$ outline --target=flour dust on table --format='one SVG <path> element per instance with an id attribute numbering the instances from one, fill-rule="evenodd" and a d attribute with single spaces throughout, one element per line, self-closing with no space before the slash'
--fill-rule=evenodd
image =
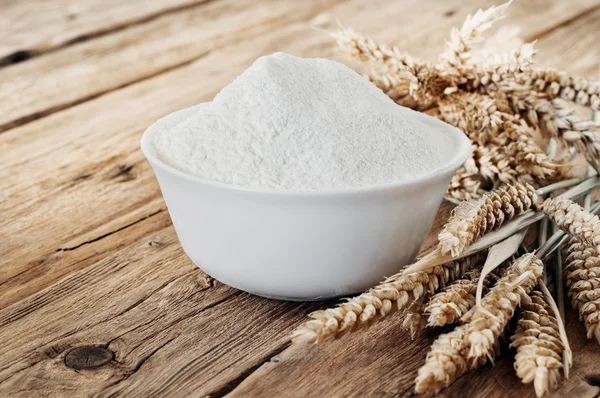
<path id="1" fill-rule="evenodd" d="M 220 92 L 212 102 L 201 104 L 195 114 L 171 128 L 155 134 L 153 142 L 160 160 L 181 171 L 209 180 L 246 187 L 301 191 L 348 189 L 400 182 L 430 174 L 443 165 L 449 156 L 447 148 L 452 148 L 451 138 L 439 129 L 440 122 L 428 116 L 398 105 L 363 77 L 340 63 L 325 59 L 305 59 L 282 53 L 277 53 L 257 59 L 253 65 Z"/>

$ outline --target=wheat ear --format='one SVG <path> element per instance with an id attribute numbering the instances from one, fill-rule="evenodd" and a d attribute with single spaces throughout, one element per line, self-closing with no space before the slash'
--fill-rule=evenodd
<path id="1" fill-rule="evenodd" d="M 454 258 L 461 254 L 470 244 L 487 231 L 499 226 L 508 220 L 530 208 L 538 200 L 535 190 L 531 185 L 517 183 L 513 185 L 508 185 L 486 193 L 476 200 L 464 201 L 454 209 L 448 221 L 438 236 L 439 242 L 438 247 L 443 255 L 451 254 Z"/>
<path id="2" fill-rule="evenodd" d="M 413 302 L 408 308 L 404 319 L 402 325 L 403 329 L 409 331 L 411 335 L 411 339 L 413 339 L 423 330 L 427 323 L 427 318 L 425 314 L 425 310 L 426 304 L 428 300 L 431 296 L 431 292 L 427 292 L 418 299 Z"/>
<path id="3" fill-rule="evenodd" d="M 573 238 L 570 243 L 568 251 L 567 264 L 567 285 L 573 308 L 579 311 L 580 319 L 584 321 L 587 333 L 587 338 L 595 338 L 600 345 L 600 257 L 597 250 Z"/>
<path id="4" fill-rule="evenodd" d="M 550 69 L 535 69 L 521 75 L 519 83 L 532 87 L 536 90 L 545 94 L 551 99 L 559 97 L 566 100 L 585 106 L 597 111 L 600 110 L 600 81 L 587 79 L 582 77 L 570 76 L 565 73 Z"/>
<path id="5" fill-rule="evenodd" d="M 408 86 L 408 92 L 418 104 L 431 104 L 435 96 L 440 95 L 448 83 L 447 79 L 440 75 L 434 65 L 416 60 L 396 47 L 377 43 L 376 41 L 360 34 L 349 28 L 340 27 L 332 36 L 336 39 L 338 46 L 350 56 L 365 62 L 371 63 L 376 72 L 372 80 L 379 82 L 386 81 L 394 86 L 401 84 Z"/>
<path id="6" fill-rule="evenodd" d="M 513 90 L 511 100 L 512 106 L 516 112 L 520 112 L 530 126 L 536 127 L 548 137 L 557 139 L 560 144 L 566 148 L 574 148 L 585 155 L 586 159 L 596 170 L 600 169 L 600 153 L 595 135 L 600 129 L 597 123 L 590 119 L 586 119 L 575 116 L 576 109 L 571 106 L 565 106 L 564 100 L 549 100 L 542 94 L 532 92 L 528 87 L 517 90 Z"/>
<path id="7" fill-rule="evenodd" d="M 428 391 L 433 391 L 437 393 L 442 389 L 448 386 L 468 370 L 467 358 L 468 348 L 467 342 L 465 341 L 466 325 L 461 325 L 456 328 L 450 333 L 440 335 L 433 343 L 426 357 L 425 364 L 419 369 L 415 384 L 415 392 L 420 393 Z"/>
<path id="8" fill-rule="evenodd" d="M 590 213 L 576 203 L 566 198 L 560 197 L 546 199 L 542 204 L 538 206 L 540 211 L 553 220 L 559 228 L 584 242 L 598 250 L 600 247 L 600 220 L 598 216 Z"/>
<path id="9" fill-rule="evenodd" d="M 477 46 L 483 42 L 483 32 L 491 28 L 494 23 L 503 18 L 504 13 L 512 1 L 510 1 L 500 6 L 493 6 L 485 10 L 480 9 L 473 15 L 468 15 L 464 23 L 460 29 L 454 27 L 451 32 L 451 38 L 446 43 L 444 52 L 440 56 L 440 61 L 445 64 L 460 70 L 466 65 L 470 63 L 472 55 L 471 51 Z"/>
<path id="10" fill-rule="evenodd" d="M 318 344 L 340 337 L 345 334 L 369 326 L 373 321 L 384 317 L 397 310 L 402 310 L 426 294 L 431 293 L 455 279 L 474 266 L 481 263 L 483 258 L 480 253 L 475 255 L 434 267 L 426 271 L 422 271 L 407 275 L 397 274 L 387 279 L 381 284 L 358 296 L 349 299 L 333 308 L 314 312 L 309 315 L 312 319 L 299 327 L 292 333 L 292 341 L 296 343 Z"/>
<path id="11" fill-rule="evenodd" d="M 429 391 L 438 392 L 449 385 L 466 372 L 469 366 L 474 367 L 481 365 L 489 358 L 493 358 L 498 347 L 498 338 L 512 315 L 518 304 L 529 298 L 528 294 L 540 278 L 543 267 L 540 260 L 532 254 L 527 254 L 518 259 L 507 269 L 505 274 L 484 298 L 481 308 L 476 310 L 468 323 L 457 327 L 450 333 L 440 335 L 434 342 L 423 366 L 419 369 L 415 389 L 419 393 Z"/>
<path id="12" fill-rule="evenodd" d="M 511 346 L 517 348 L 517 353 L 515 357 L 515 369 L 518 377 L 525 383 L 533 383 L 537 397 L 540 397 L 557 385 L 560 378 L 560 371 L 563 367 L 561 357 L 565 348 L 561 340 L 558 323 L 542 292 L 534 291 L 530 293 L 531 302 L 524 305 L 519 315 L 517 330 L 511 338 Z"/>
<path id="13" fill-rule="evenodd" d="M 468 357 L 472 366 L 474 367 L 486 362 L 487 359 L 493 359 L 497 341 L 517 307 L 523 302 L 528 304 L 529 299 L 528 295 L 541 278 L 543 271 L 543 265 L 540 259 L 533 254 L 526 254 L 513 262 L 504 275 L 482 300 L 482 305 L 475 310 L 468 325 L 465 337 L 469 345 Z"/>
<path id="14" fill-rule="evenodd" d="M 493 171 L 500 177 L 500 170 L 513 169 L 510 173 L 512 179 L 523 181 L 538 179 L 545 179 L 552 176 L 556 170 L 556 166 L 536 143 L 533 138 L 535 132 L 518 114 L 514 114 L 511 109 L 499 110 L 497 101 L 491 97 L 474 92 L 459 91 L 445 97 L 439 101 L 440 118 L 464 131 L 476 145 L 493 145 L 498 149 L 503 147 L 506 160 L 505 164 Z"/>
<path id="15" fill-rule="evenodd" d="M 499 82 L 507 80 L 514 80 L 516 74 L 530 70 L 530 66 L 534 63 L 533 58 L 536 51 L 534 48 L 534 43 L 525 43 L 510 52 L 492 54 L 477 61 L 474 66 L 477 66 L 471 70 L 465 71 L 467 79 L 466 87 L 473 89 L 490 85 L 492 86 Z M 494 87 L 489 91 L 494 91 Z"/>
<path id="16" fill-rule="evenodd" d="M 428 315 L 427 326 L 431 327 L 438 326 L 443 326 L 457 322 L 466 313 L 475 305 L 478 280 L 481 274 L 480 270 L 473 270 L 465 273 L 462 278 L 455 281 L 446 287 L 440 292 L 432 296 L 424 310 Z M 486 283 L 483 293 L 487 293 L 488 283 Z M 486 278 L 488 282 L 492 279 Z"/>

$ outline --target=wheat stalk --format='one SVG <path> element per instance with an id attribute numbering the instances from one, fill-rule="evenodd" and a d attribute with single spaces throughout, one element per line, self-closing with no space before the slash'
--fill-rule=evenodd
<path id="1" fill-rule="evenodd" d="M 537 208 L 554 221 L 559 228 L 584 242 L 598 250 L 600 246 L 600 220 L 597 215 L 592 214 L 583 209 L 580 205 L 564 197 L 559 197 L 555 198 L 548 198 Z"/>
<path id="2" fill-rule="evenodd" d="M 567 285 L 573 308 L 579 311 L 580 318 L 585 324 L 588 338 L 596 338 L 599 344 L 600 342 L 600 257 L 597 250 L 573 238 L 570 243 L 568 250 L 567 265 Z"/>
<path id="3" fill-rule="evenodd" d="M 533 254 L 527 254 L 514 261 L 505 274 L 496 284 L 483 299 L 481 307 L 477 307 L 468 323 L 465 338 L 469 343 L 468 359 L 473 367 L 477 366 L 489 359 L 493 359 L 494 351 L 497 341 L 517 307 L 522 303 L 528 303 L 529 297 L 528 295 L 538 282 L 543 272 L 543 263 Z"/>
<path id="4" fill-rule="evenodd" d="M 423 296 L 434 292 L 476 265 L 481 263 L 483 256 L 479 254 L 456 261 L 452 261 L 425 271 L 406 275 L 397 274 L 387 279 L 381 284 L 358 296 L 351 298 L 333 308 L 314 312 L 309 315 L 312 319 L 299 327 L 292 333 L 292 341 L 298 343 L 319 344 L 340 337 L 345 334 L 367 327 L 374 321 L 382 318 L 395 311 L 404 309 L 409 305 Z"/>
<path id="5" fill-rule="evenodd" d="M 542 292 L 533 290 L 530 294 L 531 301 L 523 306 L 518 318 L 518 324 L 516 332 L 511 338 L 511 346 L 517 348 L 517 353 L 515 357 L 515 371 L 524 384 L 533 382 L 536 394 L 539 398 L 557 385 L 560 378 L 560 371 L 563 367 L 561 357 L 565 348 L 561 339 L 558 322 L 553 313 Z"/>
<path id="6" fill-rule="evenodd" d="M 462 253 L 471 243 L 486 232 L 498 226 L 529 209 L 538 199 L 534 188 L 528 184 L 515 183 L 483 194 L 481 198 L 463 202 L 453 210 L 452 214 L 438 236 L 439 242 L 438 247 L 443 255 L 450 254 L 455 257 Z"/>

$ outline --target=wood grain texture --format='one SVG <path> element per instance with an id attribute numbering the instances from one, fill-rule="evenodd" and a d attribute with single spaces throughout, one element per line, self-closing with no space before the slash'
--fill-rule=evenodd
<path id="1" fill-rule="evenodd" d="M 597 44 L 599 36 L 596 30 L 591 27 L 596 27 L 600 26 L 600 3 L 591 13 L 585 13 L 578 19 L 561 26 L 550 32 L 541 40 L 535 45 L 539 51 L 536 57 L 538 63 L 543 66 L 554 67 L 560 67 L 578 74 L 592 78 L 597 78 L 600 74 L 600 48 Z"/>
<path id="2" fill-rule="evenodd" d="M 424 361 L 428 348 L 439 331 L 429 330 L 413 341 L 401 327 L 401 317 L 392 317 L 379 324 L 372 326 L 368 331 L 350 335 L 332 343 L 321 346 L 292 346 L 266 363 L 231 392 L 227 397 L 265 397 L 283 395 L 287 397 L 311 397 L 330 396 L 359 397 L 364 396 L 393 397 L 412 396 L 417 371 Z M 503 356 L 496 360 L 496 366 L 487 365 L 478 370 L 467 373 L 449 388 L 443 391 L 439 396 L 450 397 L 536 397 L 532 386 L 522 384 L 515 374 L 512 362 L 514 353 L 505 348 Z M 568 310 L 568 336 L 581 336 L 570 339 L 575 359 L 571 377 L 552 395 L 570 397 L 593 397 L 600 391 L 584 381 L 584 375 L 598 373 L 597 359 L 600 354 L 600 346 L 592 344 L 584 338 L 585 330 L 574 311 Z M 423 397 L 432 396 L 424 393 Z"/>
<path id="3" fill-rule="evenodd" d="M 216 282 L 196 268 L 187 258 L 177 242 L 172 228 L 166 228 L 64 279 L 47 289 L 0 311 L 0 336 L 3 342 L 0 352 L 0 396 L 70 395 L 87 396 L 101 392 L 107 395 L 118 392 L 123 396 L 171 395 L 188 393 L 200 396 L 223 388 L 240 374 L 259 365 L 285 344 L 286 336 L 308 310 L 316 308 L 316 304 L 299 305 L 257 298 Z M 66 356 L 80 346 L 102 347 L 114 354 L 114 359 L 93 370 L 76 370 L 65 364 Z"/>
<path id="4" fill-rule="evenodd" d="M 208 0 L 132 0 L 128 1 L 112 0 L 55 0 L 51 1 L 39 0 L 24 1 L 16 0 L 3 0 L 0 16 L 0 25 L 2 29 L 0 37 L 0 64 L 22 61 L 36 54 L 52 50 L 80 40 L 124 28 L 138 22 L 148 20 L 162 14 L 194 5 Z"/>
<path id="5" fill-rule="evenodd" d="M 467 13 L 492 1 L 401 1 L 293 2 L 300 16 L 283 15 L 292 2 L 246 4 L 221 0 L 162 15 L 137 25 L 126 24 L 101 37 L 64 48 L 68 40 L 45 55 L 0 70 L 24 79 L 19 83 L 31 109 L 48 109 L 58 103 L 69 107 L 0 134 L 0 240 L 3 244 L 0 268 L 0 396 L 224 396 L 399 396 L 411 394 L 413 378 L 435 334 L 429 331 L 422 340 L 413 342 L 398 328 L 401 316 L 392 317 L 364 333 L 351 336 L 324 347 L 288 347 L 287 335 L 310 311 L 331 303 L 283 303 L 254 297 L 220 284 L 197 269 L 180 248 L 151 170 L 139 151 L 139 139 L 146 126 L 167 113 L 212 98 L 214 94 L 261 55 L 280 50 L 303 56 L 325 56 L 339 59 L 328 36 L 311 28 L 312 23 L 327 30 L 334 26 L 334 16 L 366 34 L 397 43 L 417 56 L 430 57 L 438 52 L 451 26 L 459 24 Z M 579 74 L 593 74 L 595 48 L 578 44 L 597 36 L 595 2 L 537 1 L 513 3 L 509 21 L 523 26 L 525 35 L 543 34 L 541 61 Z M 445 396 L 534 396 L 531 386 L 521 386 L 514 374 L 509 352 L 492 367 L 468 374 L 445 392 Z M 575 356 L 574 375 L 559 390 L 558 395 L 592 397 L 600 391 L 584 381 L 584 376 L 597 374 L 598 346 L 584 339 L 583 327 L 569 311 L 569 332 Z M 69 73 L 82 88 L 66 101 L 50 83 L 39 84 L 42 107 L 34 108 L 35 83 L 48 73 L 62 86 Z M 431 246 L 451 206 L 443 205 L 424 247 Z M 147 26 L 162 26 L 160 32 L 171 32 L 181 26 L 182 42 L 172 43 Z M 264 10 L 254 17 L 269 28 L 252 25 L 252 10 Z M 206 32 L 185 19 L 186 15 L 206 25 Z M 145 41 L 144 35 L 164 52 L 154 51 Z M 194 43 L 193 36 L 197 35 L 210 43 Z M 86 78 L 86 67 L 100 77 Z M 228 13 L 243 9 L 242 19 Z M 220 10 L 205 15 L 197 10 Z M 212 20 L 225 21 L 236 26 L 222 25 Z M 132 66 L 132 58 L 145 61 Z M 561 44 L 563 53 L 552 48 Z"/>
<path id="6" fill-rule="evenodd" d="M 74 45 L 57 52 L 5 68 L 0 75 L 0 96 L 16 99 L 11 101 L 3 101 L 0 107 L 0 131 L 60 110 L 108 92 L 186 64 L 230 43 L 249 38 L 291 23 L 306 20 L 342 0 L 330 0 L 317 3 L 268 0 L 257 2 L 242 2 L 235 0 L 208 1 L 195 7 L 171 13 L 115 33 Z M 198 85 L 203 79 L 196 79 Z"/>
<path id="7" fill-rule="evenodd" d="M 0 171 L 0 209 L 6 216 L 0 222 L 2 236 L 7 256 L 0 257 L 0 280 L 9 282 L 0 285 L 1 302 L 6 305 L 42 288 L 79 266 L 63 264 L 61 268 L 45 263 L 49 255 L 63 248 L 72 248 L 130 224 L 164 207 L 151 169 L 139 150 L 139 139 L 146 126 L 168 113 L 210 99 L 226 84 L 251 64 L 258 56 L 276 51 L 285 51 L 300 55 L 336 57 L 336 52 L 331 39 L 325 34 L 312 28 L 310 23 L 301 21 L 265 34 L 222 47 L 190 64 L 11 130 L 0 135 L 3 167 Z M 380 28 L 381 7 L 366 7 L 364 2 L 357 0 L 342 4 L 315 17 L 320 26 L 334 27 L 333 15 L 360 29 L 373 33 Z M 389 9 L 384 18 L 388 23 L 406 13 L 405 6 L 416 7 L 423 13 L 426 7 L 416 0 L 411 0 Z M 440 43 L 446 34 L 431 27 L 430 34 L 409 36 L 416 49 L 433 35 L 438 35 Z M 191 84 L 200 77 L 202 84 Z M 390 3 L 381 0 L 379 6 Z"/>
<path id="8" fill-rule="evenodd" d="M 332 0 L 317 2 L 296 2 L 268 0 L 257 2 L 242 2 L 234 0 L 212 1 L 165 15 L 97 39 L 85 41 L 51 54 L 5 68 L 0 75 L 0 96 L 14 100 L 0 102 L 0 131 L 10 128 L 108 92 L 190 62 L 231 42 L 253 36 L 296 21 L 304 20 L 325 10 L 341 0 Z M 443 46 L 443 40 L 451 26 L 459 24 L 467 12 L 485 4 L 470 0 L 456 7 L 452 2 L 431 1 L 427 3 L 405 1 L 399 2 L 374 3 L 367 16 L 387 9 L 376 17 L 383 25 L 372 30 L 367 22 L 365 29 L 381 38 L 394 38 L 394 42 L 403 48 L 412 49 L 420 56 L 432 59 Z M 519 2 L 513 5 L 511 23 L 524 27 L 523 35 L 532 37 L 589 10 L 594 5 L 588 0 L 577 0 L 569 3 L 554 1 L 547 3 L 541 12 L 533 12 L 532 2 Z M 432 35 L 430 29 L 423 29 L 423 19 L 404 17 L 409 13 L 424 15 L 431 12 L 439 29 Z M 402 32 L 411 32 L 409 37 L 398 40 Z M 337 15 L 337 9 L 330 14 L 343 18 L 343 14 Z M 494 2 L 486 1 L 485 6 Z M 393 20 L 402 21 L 400 25 Z"/>

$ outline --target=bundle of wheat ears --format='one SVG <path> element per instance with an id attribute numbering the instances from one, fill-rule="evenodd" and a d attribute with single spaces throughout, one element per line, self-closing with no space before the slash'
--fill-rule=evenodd
<path id="1" fill-rule="evenodd" d="M 440 233 L 438 245 L 429 253 L 361 295 L 347 299 L 337 306 L 310 314 L 311 319 L 293 331 L 292 340 L 296 343 L 322 343 L 364 328 L 396 312 L 404 312 L 403 326 L 415 337 L 423 328 L 458 324 L 454 330 L 436 338 L 414 383 L 416 392 L 437 391 L 448 386 L 470 369 L 483 365 L 498 355 L 503 335 L 511 335 L 511 346 L 516 348 L 514 363 L 517 376 L 525 383 L 533 383 L 538 397 L 555 387 L 563 376 L 568 377 L 572 354 L 561 317 L 563 284 L 587 331 L 587 338 L 600 339 L 600 220 L 594 213 L 600 206 L 591 204 L 590 192 L 600 185 L 600 126 L 592 120 L 592 113 L 600 109 L 600 83 L 561 72 L 533 67 L 534 43 L 526 43 L 507 53 L 490 54 L 485 48 L 483 33 L 502 17 L 511 2 L 469 15 L 463 26 L 454 29 L 437 63 L 418 61 L 395 47 L 383 45 L 341 26 L 333 35 L 342 50 L 368 65 L 366 77 L 399 104 L 429 113 L 462 130 L 472 141 L 472 155 L 455 175 L 448 190 L 448 199 L 458 204 Z M 528 227 L 539 222 L 537 243 L 526 245 L 522 243 Z M 561 248 L 571 236 L 563 275 Z M 547 266 L 552 255 L 556 257 L 556 273 L 549 273 Z M 545 283 L 552 279 L 557 303 Z M 517 317 L 516 330 L 510 330 L 510 319 Z M 554 224 L 555 233 L 547 239 L 549 224 Z M 581 197 L 585 198 L 585 208 L 574 202 Z"/>

